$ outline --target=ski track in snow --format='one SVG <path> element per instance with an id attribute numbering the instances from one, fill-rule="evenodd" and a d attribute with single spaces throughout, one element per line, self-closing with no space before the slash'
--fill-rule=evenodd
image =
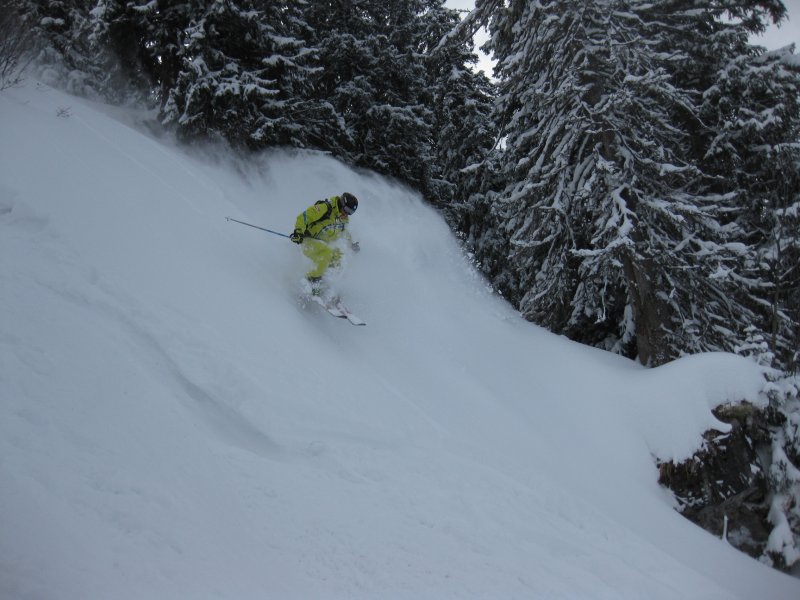
<path id="1" fill-rule="evenodd" d="M 313 153 L 268 152 L 248 165 L 190 155 L 138 132 L 128 114 L 66 96 L 40 84 L 0 93 L 0 442 L 0 598 L 114 598 L 514 598 L 705 599 L 800 598 L 800 583 L 745 557 L 674 513 L 669 495 L 658 487 L 654 458 L 686 458 L 709 427 L 724 428 L 709 411 L 719 402 L 759 398 L 759 369 L 729 354 L 691 357 L 655 370 L 565 340 L 524 322 L 488 289 L 463 256 L 441 218 L 405 187 Z M 363 250 L 348 262 L 336 285 L 346 304 L 370 325 L 355 328 L 297 300 L 304 260 L 292 243 L 224 221 L 226 214 L 283 231 L 313 201 L 348 189 L 362 200 L 351 227 Z"/>

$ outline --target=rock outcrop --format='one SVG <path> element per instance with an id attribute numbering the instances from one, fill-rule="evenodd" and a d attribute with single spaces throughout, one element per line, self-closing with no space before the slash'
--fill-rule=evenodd
<path id="1" fill-rule="evenodd" d="M 756 558 L 765 559 L 772 526 L 768 518 L 772 493 L 768 475 L 771 462 L 771 428 L 779 424 L 780 414 L 745 404 L 723 406 L 714 411 L 718 419 L 731 425 L 731 429 L 727 434 L 712 430 L 706 432 L 702 448 L 690 459 L 682 463 L 661 463 L 659 482 L 672 490 L 679 504 L 678 508 L 682 514 L 705 529 L 728 540 L 733 546 Z M 773 561 L 774 566 L 785 568 L 779 561 Z"/>

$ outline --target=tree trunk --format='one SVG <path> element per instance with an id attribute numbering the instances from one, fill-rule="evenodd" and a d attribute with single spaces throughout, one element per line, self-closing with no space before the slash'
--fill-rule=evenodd
<path id="1" fill-rule="evenodd" d="M 650 259 L 638 259 L 627 252 L 623 258 L 624 270 L 627 281 L 629 298 L 632 308 L 635 325 L 637 349 L 640 362 L 648 366 L 658 366 L 667 362 L 670 359 L 665 338 L 665 323 L 666 313 L 661 301 L 657 296 L 657 290 L 654 285 L 652 276 L 654 268 Z"/>

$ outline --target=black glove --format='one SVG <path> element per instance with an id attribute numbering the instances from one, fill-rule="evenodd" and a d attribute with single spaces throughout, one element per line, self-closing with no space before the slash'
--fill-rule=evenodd
<path id="1" fill-rule="evenodd" d="M 291 241 L 297 244 L 298 244 L 302 243 L 304 236 L 302 232 L 298 229 L 295 229 L 290 236 L 289 235 Z"/>
<path id="2" fill-rule="evenodd" d="M 352 242 L 351 247 L 354 253 L 355 251 L 356 253 L 360 251 L 360 247 L 359 242 Z"/>

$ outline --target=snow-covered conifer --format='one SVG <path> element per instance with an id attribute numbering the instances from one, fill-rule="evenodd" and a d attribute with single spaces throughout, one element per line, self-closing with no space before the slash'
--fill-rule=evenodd
<path id="1" fill-rule="evenodd" d="M 438 160 L 444 156 L 438 148 L 444 137 L 454 133 L 442 119 L 440 99 L 449 94 L 453 98 L 458 92 L 466 96 L 461 102 L 468 103 L 466 95 L 480 96 L 483 92 L 467 89 L 478 80 L 464 80 L 460 92 L 453 85 L 448 93 L 443 90 L 450 72 L 466 72 L 469 52 L 439 54 L 429 62 L 428 55 L 458 19 L 457 13 L 445 7 L 443 0 L 394 1 L 377 3 L 364 0 L 345 2 L 311 2 L 304 14 L 315 33 L 314 44 L 318 51 L 320 69 L 314 78 L 314 97 L 331 105 L 339 120 L 340 129 L 321 143 L 352 163 L 397 177 L 419 189 L 430 200 L 443 200 L 451 195 L 452 185 L 441 171 L 449 169 Z M 471 117 L 464 120 L 460 136 L 468 137 L 467 129 L 484 127 Z"/>
<path id="2" fill-rule="evenodd" d="M 154 1 L 98 0 L 91 12 L 93 27 L 92 35 L 97 45 L 103 45 L 111 51 L 122 76 L 126 77 L 136 86 L 147 93 L 151 101 L 163 107 L 179 73 L 184 46 L 185 33 L 193 16 L 199 12 L 203 4 L 195 1 Z"/>
<path id="3" fill-rule="evenodd" d="M 732 243 L 740 244 L 742 258 L 726 273 L 740 303 L 748 309 L 742 314 L 739 329 L 755 326 L 763 333 L 776 360 L 775 366 L 791 370 L 797 370 L 797 345 L 800 323 L 796 295 L 800 280 L 800 220 L 798 214 L 800 195 L 800 149 L 796 146 L 800 135 L 800 63 L 790 47 L 768 53 L 756 52 L 744 53 L 732 59 L 721 68 L 714 84 L 703 96 L 702 119 L 714 132 L 704 156 L 706 170 L 715 174 L 716 186 L 734 196 L 726 223 L 726 234 Z"/>
<path id="4" fill-rule="evenodd" d="M 495 142 L 496 129 L 493 124 L 492 114 L 495 92 L 494 86 L 484 74 L 473 70 L 477 60 L 471 39 L 447 38 L 446 34 L 457 25 L 457 14 L 451 11 L 440 13 L 438 20 L 431 19 L 430 26 L 434 33 L 432 37 L 442 39 L 438 46 L 429 51 L 428 66 L 430 86 L 433 91 L 433 109 L 435 138 L 436 162 L 440 170 L 440 191 L 436 198 L 443 204 L 449 217 L 457 222 L 462 214 L 464 201 L 483 188 L 482 184 L 487 157 Z"/>
<path id="5" fill-rule="evenodd" d="M 181 52 L 181 68 L 163 111 L 163 122 L 174 126 L 183 138 L 218 136 L 236 145 L 254 149 L 276 145 L 304 145 L 305 136 L 300 115 L 304 108 L 304 87 L 307 81 L 312 54 L 298 35 L 298 27 L 301 22 L 295 4 L 278 1 L 270 2 L 253 2 L 249 0 L 212 2 L 201 14 L 195 16 L 186 30 Z"/>
<path id="6" fill-rule="evenodd" d="M 79 95 L 98 96 L 117 101 L 122 100 L 128 91 L 124 85 L 116 85 L 112 83 L 119 72 L 104 46 L 96 44 L 92 34 L 94 24 L 91 12 L 96 3 L 89 0 L 13 0 L 22 16 L 23 26 L 32 35 L 34 51 L 33 57 L 41 78 L 46 82 L 62 87 L 68 91 Z"/>
<path id="7" fill-rule="evenodd" d="M 337 144 L 346 148 L 347 161 L 402 179 L 422 188 L 426 182 L 425 165 L 430 162 L 430 97 L 426 87 L 423 57 L 418 50 L 420 1 L 409 2 L 397 1 L 376 3 L 362 0 L 344 3 L 334 2 L 313 3 L 308 12 L 308 22 L 315 31 L 321 69 L 316 80 L 316 97 L 330 103 L 341 120 L 342 132 Z"/>
<path id="8" fill-rule="evenodd" d="M 478 10 L 491 15 L 491 47 L 499 64 L 500 94 L 497 113 L 506 147 L 503 170 L 504 187 L 491 202 L 489 219 L 501 226 L 509 248 L 508 262 L 493 273 L 528 318 L 581 341 L 638 356 L 644 363 L 659 364 L 682 353 L 730 347 L 749 320 L 750 308 L 737 300 L 734 280 L 728 276 L 745 258 L 740 232 L 731 228 L 731 213 L 737 209 L 736 196 L 729 187 L 715 185 L 717 176 L 701 158 L 710 135 L 700 113 L 700 104 L 720 66 L 735 56 L 737 42 L 773 8 L 779 16 L 780 2 L 731 3 L 727 14 L 737 20 L 727 24 L 718 21 L 727 8 L 715 4 L 621 0 L 511 2 L 506 5 L 488 0 L 478 3 Z M 484 242 L 498 249 L 497 239 L 474 236 L 479 260 Z M 480 229 L 487 207 L 481 201 L 471 222 Z"/>

